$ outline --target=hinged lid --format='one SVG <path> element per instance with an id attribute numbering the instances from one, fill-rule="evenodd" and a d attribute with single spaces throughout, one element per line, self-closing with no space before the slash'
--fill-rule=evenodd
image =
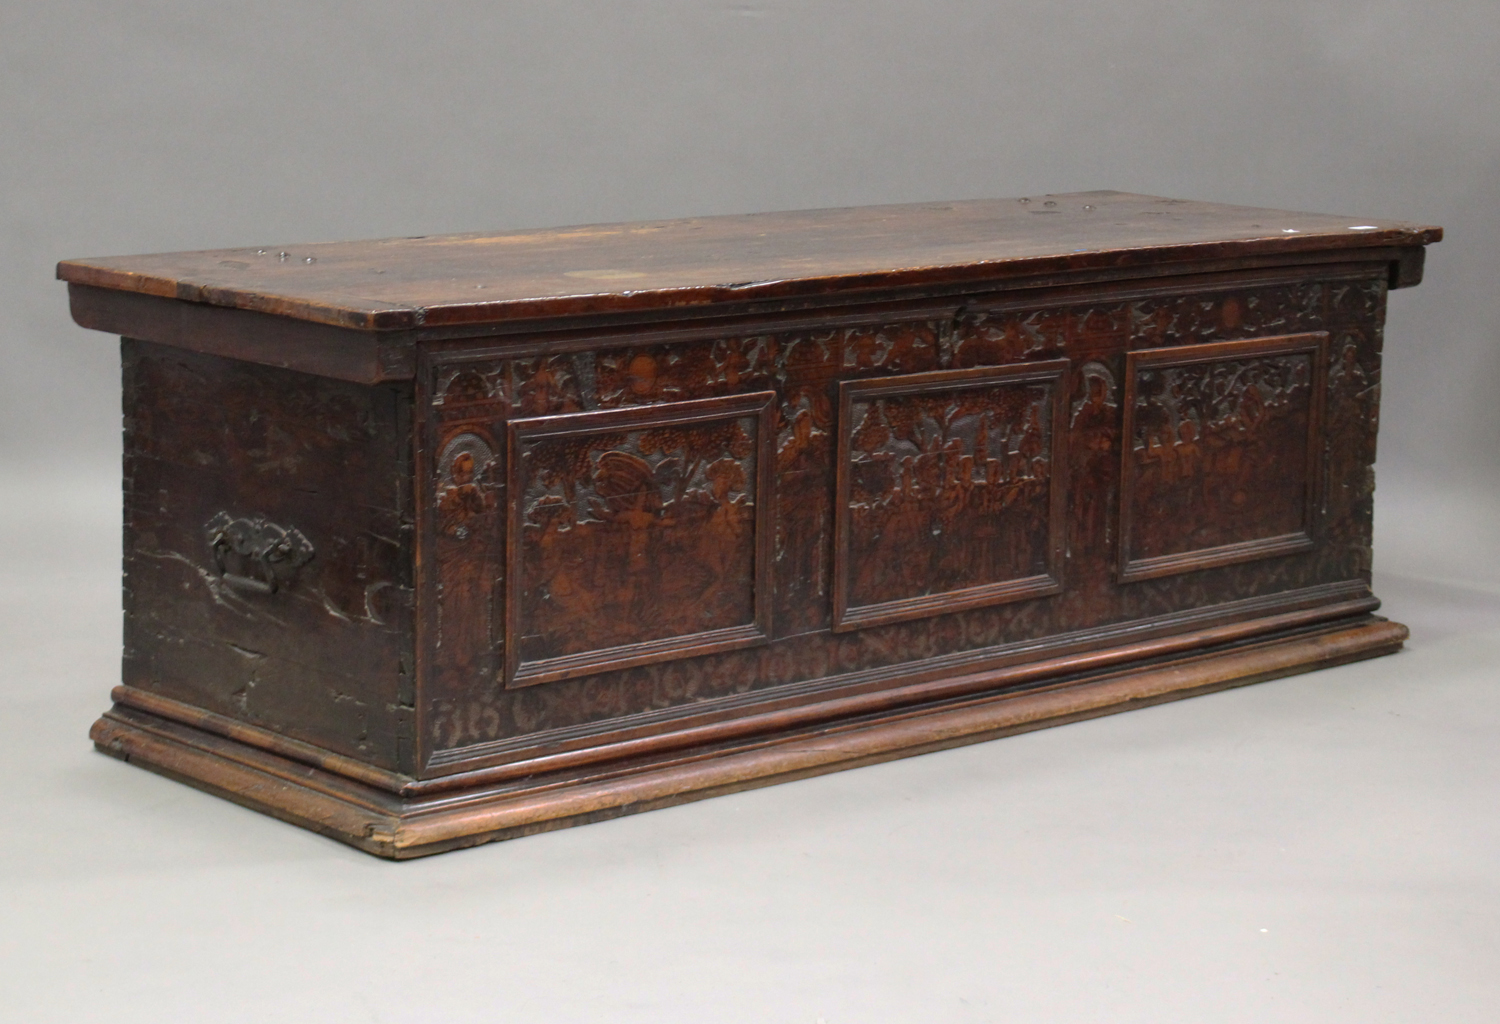
<path id="1" fill-rule="evenodd" d="M 57 276 L 73 284 L 246 310 L 366 332 L 818 297 L 842 292 L 981 284 L 1034 275 L 1367 248 L 1418 247 L 1441 239 L 1441 228 L 1332 215 L 1297 213 L 1100 191 L 1025 198 L 849 208 L 503 232 L 280 246 L 63 261 Z"/>

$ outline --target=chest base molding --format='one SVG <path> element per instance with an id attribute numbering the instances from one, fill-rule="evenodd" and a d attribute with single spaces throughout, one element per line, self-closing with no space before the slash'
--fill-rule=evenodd
<path id="1" fill-rule="evenodd" d="M 272 750 L 204 728 L 119 702 L 95 723 L 90 735 L 99 751 L 387 858 L 409 859 L 915 755 L 1227 689 L 1396 652 L 1408 636 L 1406 627 L 1371 614 L 1291 628 L 1068 677 L 1020 692 L 978 692 L 812 726 L 502 782 L 480 781 L 468 787 L 402 797 L 371 777 L 359 781 L 340 772 L 338 762 L 316 767 L 292 749 Z"/>

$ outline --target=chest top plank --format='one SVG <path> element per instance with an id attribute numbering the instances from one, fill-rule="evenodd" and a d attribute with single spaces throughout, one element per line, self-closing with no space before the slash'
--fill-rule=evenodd
<path id="1" fill-rule="evenodd" d="M 807 298 L 854 291 L 952 287 L 1039 275 L 1366 249 L 1412 249 L 1441 239 L 1441 228 L 1398 222 L 1271 210 L 1103 191 L 1032 197 L 694 218 L 650 222 L 71 260 L 58 264 L 57 277 L 75 285 L 268 314 L 300 321 L 377 332 Z"/>

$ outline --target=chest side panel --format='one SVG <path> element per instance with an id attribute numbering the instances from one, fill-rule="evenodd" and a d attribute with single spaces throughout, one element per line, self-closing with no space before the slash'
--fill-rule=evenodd
<path id="1" fill-rule="evenodd" d="M 409 719 L 412 699 L 410 445 L 409 388 L 393 385 L 365 386 L 129 340 L 123 344 L 125 407 L 125 685 L 255 725 L 389 769 L 410 768 Z"/>

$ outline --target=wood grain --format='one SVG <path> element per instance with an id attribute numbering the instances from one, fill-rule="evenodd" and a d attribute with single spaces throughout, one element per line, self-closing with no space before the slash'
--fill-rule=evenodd
<path id="1" fill-rule="evenodd" d="M 439 797 L 402 799 L 263 751 L 127 708 L 116 708 L 97 721 L 90 735 L 100 750 L 389 859 L 405 859 L 566 827 L 1077 721 L 1395 652 L 1408 636 L 1405 627 L 1375 618 L 1070 682 L 1039 691 L 972 698 L 838 726 L 789 732 L 768 741 L 677 753 L 666 758 L 601 766 L 558 778 L 532 777 L 517 785 L 451 791 Z"/>
<path id="2" fill-rule="evenodd" d="M 1066 531 L 1066 475 L 1053 472 L 1066 463 L 1068 361 L 1057 360 L 996 367 L 975 367 L 842 382 L 839 386 L 839 443 L 836 465 L 832 628 L 836 632 L 1060 593 Z"/>
<path id="3" fill-rule="evenodd" d="M 94 735 L 101 748 L 389 857 L 414 856 L 994 736 L 1395 650 L 1405 629 L 1370 618 L 1374 466 L 1387 292 L 1416 281 L 1435 228 L 1102 193 L 84 261 L 61 265 L 79 323 L 125 333 L 125 682 Z"/>
<path id="4" fill-rule="evenodd" d="M 1272 277 L 1262 271 L 1141 285 L 1100 284 L 939 309 L 918 305 L 887 321 L 857 308 L 789 329 L 762 322 L 638 343 L 631 331 L 591 337 L 589 349 L 511 355 L 511 347 L 455 339 L 424 354 L 418 382 L 424 450 L 437 458 L 419 470 L 419 516 L 433 557 L 423 562 L 426 639 L 418 740 L 424 765 L 454 770 L 459 750 L 487 760 L 504 744 L 560 744 L 632 730 L 672 731 L 721 702 L 753 697 L 774 702 L 808 683 L 1118 624 L 1343 583 L 1367 584 L 1369 439 L 1385 281 L 1379 268 L 1314 268 Z M 460 451 L 467 438 L 501 439 L 514 419 L 539 429 L 552 420 L 762 393 L 777 395 L 772 637 L 766 644 L 604 670 L 517 689 L 491 687 L 511 649 L 495 616 L 516 615 L 517 576 L 490 569 L 516 548 L 498 527 L 477 528 L 460 541 L 443 525 L 450 491 L 443 453 Z M 1326 379 L 1341 439 L 1317 457 L 1318 472 L 1341 503 L 1318 520 L 1311 547 L 1242 552 L 1220 564 L 1121 585 L 1119 570 L 1124 393 L 1127 359 L 1167 360 L 1202 345 L 1286 345 L 1277 338 L 1322 331 L 1334 338 L 1348 369 Z M 1300 524 L 1307 504 L 1272 487 L 1247 505 L 1232 526 L 1252 538 L 1272 536 L 1289 514 Z M 1169 550 L 1185 521 L 1165 514 L 1132 529 L 1133 543 Z M 600 605 L 621 599 L 630 576 L 617 572 L 596 578 L 599 588 L 566 587 Z M 642 613 L 666 619 L 699 613 L 665 585 Z M 573 643 L 607 649 L 612 620 L 580 621 Z M 957 442 L 986 465 L 963 487 L 963 455 L 919 450 L 936 439 L 939 448 Z M 1267 445 L 1256 457 L 1306 466 L 1308 433 L 1299 446 Z M 890 498 L 909 456 L 915 501 L 896 518 Z M 520 501 L 497 467 L 483 507 L 508 508 Z M 837 559 L 839 521 L 852 526 L 857 515 L 867 528 L 861 544 Z M 1199 460 L 1193 494 L 1225 484 L 1225 467 Z M 865 432 L 857 422 L 883 401 L 908 437 L 875 439 L 892 428 L 886 412 Z M 982 399 L 988 457 L 981 461 L 970 452 L 979 436 L 973 396 Z M 839 612 L 834 591 L 842 574 L 863 589 Z M 977 496 L 992 461 L 996 494 L 985 514 Z M 1047 393 L 1047 415 L 1027 427 L 1038 386 Z M 1047 378 L 1001 387 L 1008 375 L 1032 373 L 1040 363 Z M 1015 576 L 1023 546 L 1042 559 Z M 972 380 L 993 386 L 953 390 L 949 384 Z M 507 445 L 487 439 L 500 466 Z M 888 481 L 871 462 L 888 454 Z M 593 517 L 575 500 L 573 522 Z M 857 433 L 877 448 L 868 452 L 853 444 Z M 662 572 L 693 572 L 678 559 Z M 1021 545 L 1016 530 L 1040 537 Z"/>
<path id="5" fill-rule="evenodd" d="M 1183 346 L 1126 354 L 1121 482 L 1119 579 L 1124 583 L 1313 549 L 1324 474 L 1321 470 L 1328 356 L 1327 332 Z"/>
<path id="6" fill-rule="evenodd" d="M 771 542 L 775 488 L 773 444 L 775 393 L 750 394 L 509 421 L 510 506 L 508 512 L 507 685 L 532 685 L 764 643 L 772 637 Z"/>
<path id="7" fill-rule="evenodd" d="M 62 261 L 57 275 L 68 282 L 348 327 L 384 330 L 774 299 L 849 291 L 992 280 L 1042 273 L 1317 251 L 1420 246 L 1441 239 L 1441 228 L 1336 215 L 1296 213 L 1112 192 L 1090 192 L 1022 198 L 821 210 L 369 241 L 267 246 L 212 251 Z"/>

